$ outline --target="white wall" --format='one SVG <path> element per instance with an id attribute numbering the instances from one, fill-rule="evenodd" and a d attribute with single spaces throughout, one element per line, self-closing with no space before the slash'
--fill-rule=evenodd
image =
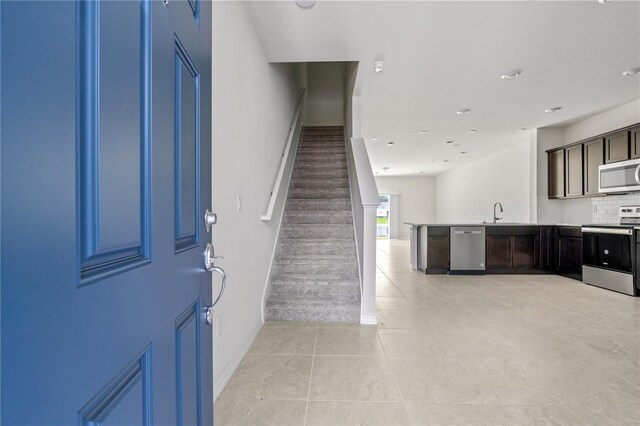
<path id="1" fill-rule="evenodd" d="M 318 62 L 316 63 L 308 63 L 307 68 L 308 93 L 307 108 L 308 108 L 306 125 L 315 126 L 344 125 L 344 99 L 343 101 L 345 86 L 344 82 L 345 76 L 345 62 Z"/>
<path id="2" fill-rule="evenodd" d="M 436 176 L 436 218 L 438 223 L 473 222 L 491 221 L 493 217 L 493 206 L 495 202 L 501 202 L 504 208 L 503 222 L 530 222 L 530 147 L 529 143 L 522 143 L 505 150 L 461 166 Z"/>
<path id="3" fill-rule="evenodd" d="M 399 194 L 399 239 L 409 239 L 409 227 L 403 223 L 407 222 L 436 223 L 436 178 L 432 176 L 414 177 L 376 176 L 376 182 L 379 194 Z"/>
<path id="4" fill-rule="evenodd" d="M 586 198 L 559 200 L 547 200 L 547 157 L 546 150 L 554 148 L 602 134 L 640 122 L 640 99 L 600 113 L 564 127 L 548 128 L 537 129 L 532 138 L 537 145 L 537 178 L 533 189 L 537 195 L 537 222 L 553 222 L 575 224 L 595 223 L 599 221 L 597 216 L 598 212 L 593 210 L 593 206 L 599 204 L 592 198 Z M 633 195 L 627 196 L 623 195 L 610 198 L 615 201 L 615 208 L 634 199 Z"/>
<path id="5" fill-rule="evenodd" d="M 265 213 L 270 193 L 277 173 L 303 75 L 299 65 L 268 63 L 243 2 L 213 2 L 213 117 L 212 210 L 218 213 L 218 224 L 214 226 L 212 238 L 217 254 L 225 257 L 218 262 L 228 273 L 227 291 L 215 311 L 220 335 L 214 338 L 214 371 L 217 395 L 221 391 L 220 386 L 227 380 L 262 324 L 261 303 L 282 211 L 275 212 L 272 222 L 262 222 L 259 217 Z M 236 211 L 237 196 L 242 198 L 242 211 Z"/>

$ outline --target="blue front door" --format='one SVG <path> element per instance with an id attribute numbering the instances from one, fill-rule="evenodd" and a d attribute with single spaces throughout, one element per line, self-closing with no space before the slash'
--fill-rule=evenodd
<path id="1" fill-rule="evenodd" d="M 1 181 L 1 424 L 6 425 L 88 425 L 213 424 L 211 328 L 205 323 L 204 308 L 211 303 L 211 275 L 203 267 L 203 253 L 210 236 L 202 219 L 210 204 L 211 132 L 211 3 L 198 0 L 103 1 L 0 1 L 1 37 Z"/>

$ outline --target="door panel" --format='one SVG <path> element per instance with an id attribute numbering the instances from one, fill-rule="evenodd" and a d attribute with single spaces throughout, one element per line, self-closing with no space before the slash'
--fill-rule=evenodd
<path id="1" fill-rule="evenodd" d="M 198 301 L 176 320 L 176 383 L 177 425 L 201 425 L 201 384 L 200 377 L 201 373 L 200 364 L 200 325 L 198 319 L 198 314 L 201 310 Z"/>
<path id="2" fill-rule="evenodd" d="M 128 365 L 78 413 L 81 426 L 106 425 L 152 425 L 151 396 L 150 349 L 149 347 Z"/>
<path id="3" fill-rule="evenodd" d="M 0 423 L 10 425 L 213 424 L 213 410 L 211 329 L 204 322 L 203 307 L 211 303 L 211 273 L 204 271 L 202 254 L 209 236 L 203 222 L 204 210 L 211 205 L 210 174 L 211 4 L 194 2 L 197 17 L 188 1 L 139 1 L 95 2 L 0 2 L 2 56 L 1 201 L 2 241 L 1 276 L 2 402 Z M 179 75 L 176 71 L 176 38 L 185 52 Z M 176 251 L 178 237 L 189 237 L 189 246 Z"/>
<path id="4" fill-rule="evenodd" d="M 581 144 L 565 149 L 565 156 L 566 160 L 565 169 L 565 193 L 567 197 L 574 196 L 579 196 L 583 195 L 583 156 L 582 152 L 583 148 Z"/>
<path id="5" fill-rule="evenodd" d="M 604 163 L 604 143 L 602 138 L 598 139 L 584 144 L 584 186 L 585 184 L 584 193 L 586 195 L 595 195 L 599 193 L 598 182 L 598 167 Z"/>
<path id="6" fill-rule="evenodd" d="M 631 158 L 640 158 L 640 127 L 635 127 L 630 130 L 631 142 L 630 140 L 631 148 Z"/>
<path id="7" fill-rule="evenodd" d="M 486 269 L 507 269 L 513 267 L 512 250 L 512 237 L 508 236 L 486 236 Z"/>
<path id="8" fill-rule="evenodd" d="M 565 196 L 565 191 L 564 178 L 565 174 L 564 148 L 548 153 L 548 198 L 561 198 Z"/>
<path id="9" fill-rule="evenodd" d="M 535 268 L 538 263 L 538 236 L 513 236 L 513 268 Z"/>
<path id="10" fill-rule="evenodd" d="M 112 1 L 103 3 L 81 2 L 78 6 L 79 20 L 84 23 L 78 28 L 79 48 L 79 92 L 78 125 L 80 158 L 79 189 L 79 200 L 81 215 L 80 231 L 82 248 L 81 281 L 82 285 L 149 263 L 149 199 L 150 195 L 149 180 L 150 109 L 147 104 L 150 90 L 150 2 Z"/>
<path id="11" fill-rule="evenodd" d="M 605 163 L 612 163 L 629 159 L 629 131 L 624 131 L 605 137 Z"/>
<path id="12" fill-rule="evenodd" d="M 176 251 L 187 249 L 198 245 L 199 238 L 197 225 L 199 208 L 198 204 L 199 180 L 199 112 L 200 108 L 199 83 L 199 77 L 198 73 L 181 43 L 176 39 L 175 52 L 175 123 L 176 191 L 175 195 L 176 205 L 175 213 L 176 219 L 176 236 L 175 247 Z"/>

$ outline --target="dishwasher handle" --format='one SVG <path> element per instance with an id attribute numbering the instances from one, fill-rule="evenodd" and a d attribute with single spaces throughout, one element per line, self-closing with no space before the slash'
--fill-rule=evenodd
<path id="1" fill-rule="evenodd" d="M 454 230 L 453 233 L 456 234 L 480 234 L 483 232 L 478 230 L 472 231 L 462 231 Z"/>

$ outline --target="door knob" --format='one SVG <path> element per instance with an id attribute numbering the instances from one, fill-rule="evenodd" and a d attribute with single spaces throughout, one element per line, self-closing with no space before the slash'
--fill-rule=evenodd
<path id="1" fill-rule="evenodd" d="M 204 220 L 206 227 L 207 232 L 211 232 L 211 226 L 217 223 L 217 214 L 212 212 L 208 209 L 207 209 L 204 216 Z"/>

